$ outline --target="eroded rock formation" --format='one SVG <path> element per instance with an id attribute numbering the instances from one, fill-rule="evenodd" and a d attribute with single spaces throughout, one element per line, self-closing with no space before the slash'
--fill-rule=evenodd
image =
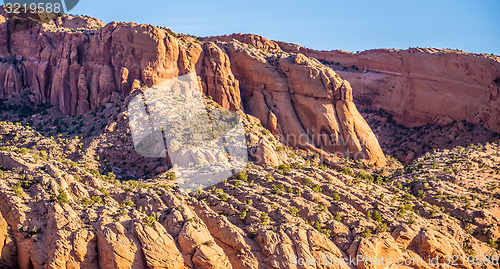
<path id="1" fill-rule="evenodd" d="M 493 131 L 500 132 L 500 101 L 498 97 L 500 90 L 500 57 L 483 54 L 472 54 L 454 50 L 413 48 L 408 50 L 378 49 L 355 53 L 336 50 L 332 51 L 319 51 L 306 48 L 293 44 L 269 40 L 259 36 L 248 34 L 234 34 L 227 36 L 208 37 L 203 40 L 236 40 L 265 50 L 298 53 L 314 58 L 331 67 L 345 79 L 349 81 L 355 90 L 353 94 L 357 105 L 373 109 L 382 109 L 392 114 L 395 120 L 408 127 L 421 126 L 428 124 L 447 124 L 453 121 L 466 121 L 471 123 L 480 124 Z"/>
<path id="2" fill-rule="evenodd" d="M 63 17 L 53 22 L 18 32 L 12 32 L 8 20 L 0 19 L 0 36 L 4 42 L 0 51 L 3 62 L 0 66 L 0 98 L 6 98 L 27 87 L 31 92 L 35 103 L 49 103 L 58 107 L 66 115 L 82 114 L 109 102 L 113 96 L 127 97 L 134 89 L 141 88 L 140 84 L 150 87 L 166 79 L 189 73 L 196 72 L 204 92 L 225 108 L 233 110 L 243 109 L 261 120 L 262 124 L 289 145 L 307 149 L 324 155 L 328 153 L 350 158 L 363 159 L 378 165 L 385 165 L 385 158 L 374 135 L 352 102 L 352 90 L 349 83 L 341 78 L 330 68 L 301 54 L 287 54 L 263 53 L 243 44 L 212 42 L 200 42 L 193 37 L 175 35 L 169 29 L 131 23 L 111 23 L 105 26 L 99 20 L 70 17 Z"/>

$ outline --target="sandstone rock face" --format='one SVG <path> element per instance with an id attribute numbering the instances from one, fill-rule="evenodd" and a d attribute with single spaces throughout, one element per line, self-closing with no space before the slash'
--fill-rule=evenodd
<path id="1" fill-rule="evenodd" d="M 452 120 L 459 121 L 464 120 L 473 123 L 480 124 L 493 131 L 500 132 L 500 102 L 498 97 L 500 92 L 500 56 L 472 54 L 452 50 L 415 48 L 406 50 L 378 49 L 355 53 L 340 51 L 318 51 L 306 48 L 293 44 L 273 41 L 254 35 L 232 34 L 234 35 L 207 38 L 206 40 L 220 40 L 229 41 L 234 39 L 263 49 L 293 53 L 301 53 L 307 56 L 315 58 L 330 66 L 345 79 L 349 81 L 354 89 L 353 95 L 357 105 L 373 109 L 382 109 L 392 114 L 395 120 L 408 127 L 421 126 L 427 124 L 445 124 Z"/>
<path id="2" fill-rule="evenodd" d="M 420 126 L 427 124 L 446 124 L 450 121 L 466 121 L 482 125 L 495 132 L 500 132 L 500 102 L 497 97 L 500 90 L 500 58 L 493 56 L 474 55 L 452 51 L 438 50 L 411 49 L 406 51 L 373 50 L 355 54 L 342 53 L 336 62 L 349 67 L 355 65 L 354 69 L 350 68 L 339 72 L 342 76 L 350 81 L 358 91 L 356 98 L 370 108 L 383 109 L 391 113 L 398 122 L 409 127 Z M 333 54 L 330 59 L 336 58 Z"/>
<path id="3" fill-rule="evenodd" d="M 260 119 L 265 127 L 271 130 L 284 142 L 289 145 L 315 151 L 319 149 L 345 157 L 360 159 L 367 159 L 379 165 L 385 165 L 385 159 L 376 139 L 371 130 L 357 110 L 352 100 L 352 90 L 348 82 L 342 79 L 332 70 L 301 54 L 295 55 L 264 54 L 257 50 L 248 50 L 246 46 L 234 43 L 224 45 L 230 55 L 233 71 L 239 80 L 246 111 Z"/>
<path id="4" fill-rule="evenodd" d="M 53 22 L 19 32 L 11 33 L 3 9 L 0 13 L 0 36 L 4 43 L 0 44 L 0 98 L 6 98 L 26 88 L 32 93 L 34 103 L 49 103 L 59 108 L 66 115 L 82 114 L 110 102 L 115 102 L 126 97 L 141 85 L 152 86 L 163 80 L 195 72 L 204 92 L 225 108 L 235 111 L 240 109 L 259 118 L 263 125 L 288 145 L 305 149 L 326 155 L 333 154 L 340 156 L 365 160 L 370 163 L 384 166 L 385 158 L 375 137 L 353 103 L 351 86 L 330 68 L 301 54 L 271 54 L 259 51 L 247 45 L 231 43 L 201 42 L 191 37 L 175 35 L 167 29 L 146 25 L 119 23 L 111 23 L 105 26 L 97 20 L 66 16 Z M 278 46 L 264 38 L 250 37 L 248 43 L 275 51 Z"/>

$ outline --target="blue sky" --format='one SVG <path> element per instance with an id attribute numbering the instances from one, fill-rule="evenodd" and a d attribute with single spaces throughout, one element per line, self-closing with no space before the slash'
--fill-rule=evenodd
<path id="1" fill-rule="evenodd" d="M 500 54 L 500 0 L 452 1 L 427 0 L 413 1 L 368 1 L 362 0 L 328 1 L 281 1 L 277 0 L 231 1 L 168 1 L 152 0 L 148 1 L 114 0 L 80 0 L 80 2 L 70 13 L 87 15 L 101 19 L 105 22 L 118 21 L 145 23 L 172 28 L 176 32 L 200 36 L 218 35 L 236 33 L 255 33 L 271 39 L 295 43 L 309 48 L 325 50 L 340 49 L 351 51 L 359 51 L 375 48 L 392 48 L 405 49 L 409 47 L 430 47 L 459 49 L 470 52 Z"/>

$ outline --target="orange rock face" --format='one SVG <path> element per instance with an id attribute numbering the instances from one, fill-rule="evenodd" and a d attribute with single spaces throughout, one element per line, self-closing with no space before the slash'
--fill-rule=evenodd
<path id="1" fill-rule="evenodd" d="M 259 118 L 264 126 L 288 145 L 306 149 L 322 154 L 331 153 L 344 157 L 363 159 L 378 165 L 385 165 L 385 159 L 376 139 L 352 101 L 352 90 L 348 82 L 342 79 L 330 68 L 301 54 L 276 54 L 258 51 L 251 46 L 227 42 L 201 42 L 191 37 L 174 35 L 170 30 L 147 25 L 111 23 L 103 27 L 102 23 L 92 18 L 85 22 L 83 18 L 64 17 L 58 21 L 15 33 L 8 30 L 8 22 L 1 16 L 0 23 L 1 40 L 5 40 L 0 49 L 2 60 L 0 67 L 0 98 L 5 98 L 25 88 L 31 89 L 34 103 L 49 103 L 60 108 L 63 113 L 69 115 L 85 113 L 120 97 L 126 97 L 141 84 L 150 87 L 166 79 L 195 72 L 205 93 L 225 108 L 236 111 L 241 109 Z M 274 50 L 278 46 L 263 37 L 248 43 Z"/>
<path id="2" fill-rule="evenodd" d="M 467 121 L 476 124 L 480 124 L 493 131 L 500 132 L 500 60 L 499 56 L 472 54 L 452 50 L 426 49 L 392 50 L 388 49 L 369 50 L 359 53 L 353 53 L 341 51 L 318 51 L 306 48 L 293 44 L 273 41 L 254 35 L 233 34 L 229 36 L 213 37 L 206 40 L 222 40 L 229 41 L 234 39 L 264 49 L 294 53 L 301 53 L 307 56 L 315 58 L 330 66 L 345 79 L 349 81 L 354 89 L 353 93 L 356 104 L 375 109 L 383 109 L 392 114 L 395 120 L 399 123 L 409 127 L 420 126 L 427 124 L 446 124 L 452 121 Z"/>

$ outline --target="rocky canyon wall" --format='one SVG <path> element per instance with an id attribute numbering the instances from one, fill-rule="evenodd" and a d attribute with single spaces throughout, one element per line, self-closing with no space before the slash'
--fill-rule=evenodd
<path id="1" fill-rule="evenodd" d="M 495 132 L 500 132 L 500 101 L 498 97 L 500 90 L 500 57 L 486 54 L 472 54 L 454 50 L 436 49 L 424 49 L 416 48 L 405 50 L 383 49 L 370 50 L 358 53 L 354 53 L 336 50 L 332 51 L 318 51 L 306 48 L 293 44 L 274 41 L 258 36 L 246 34 L 234 34 L 229 36 L 210 37 L 204 40 L 237 40 L 269 51 L 284 51 L 292 53 L 300 53 L 319 60 L 332 68 L 345 79 L 349 81 L 354 89 L 353 94 L 356 104 L 365 108 L 382 109 L 392 114 L 397 122 L 408 127 L 421 126 L 427 124 L 445 124 L 455 121 L 465 121 L 481 125 Z"/>
<path id="2" fill-rule="evenodd" d="M 163 80 L 195 72 L 205 93 L 227 109 L 244 111 L 258 117 L 263 125 L 288 144 L 322 154 L 327 152 L 350 158 L 365 159 L 372 163 L 384 166 L 385 158 L 373 133 L 352 102 L 352 90 L 349 83 L 341 78 L 330 68 L 315 60 L 293 53 L 268 53 L 241 43 L 200 41 L 195 38 L 176 34 L 166 28 L 130 23 L 110 23 L 106 25 L 96 19 L 70 16 L 64 16 L 52 22 L 22 31 L 15 31 L 13 24 L 6 18 L 4 11 L 0 11 L 0 58 L 0 98 L 5 98 L 24 89 L 30 89 L 34 103 L 49 103 L 58 107 L 66 115 L 83 114 L 112 100 L 127 97 L 132 91 L 155 85 Z"/>

